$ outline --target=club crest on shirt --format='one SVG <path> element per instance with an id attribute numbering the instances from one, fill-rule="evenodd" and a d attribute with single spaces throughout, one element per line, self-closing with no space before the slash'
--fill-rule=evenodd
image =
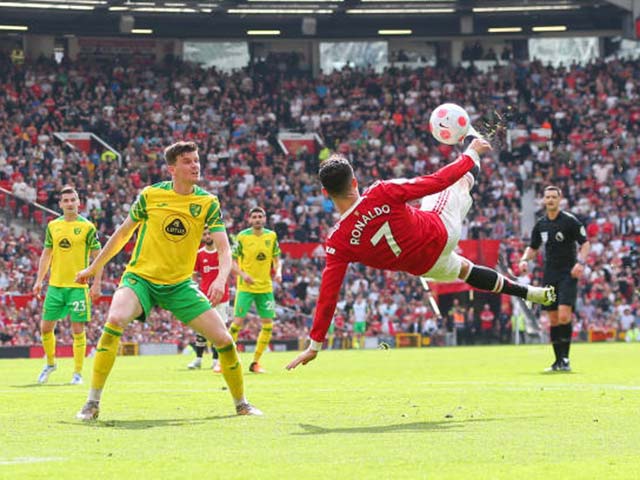
<path id="1" fill-rule="evenodd" d="M 79 227 L 75 227 L 74 230 L 73 229 L 75 235 L 79 235 L 81 232 L 81 228 Z"/>
<path id="2" fill-rule="evenodd" d="M 542 240 L 543 243 L 547 243 L 548 239 L 548 232 L 541 232 L 541 236 Z"/>
<path id="3" fill-rule="evenodd" d="M 265 243 L 266 247 L 270 247 L 271 245 L 271 240 L 265 240 Z"/>
<path id="4" fill-rule="evenodd" d="M 197 204 L 193 204 L 193 203 L 189 205 L 189 210 L 192 216 L 195 218 L 199 216 L 202 210 L 202 206 Z"/>

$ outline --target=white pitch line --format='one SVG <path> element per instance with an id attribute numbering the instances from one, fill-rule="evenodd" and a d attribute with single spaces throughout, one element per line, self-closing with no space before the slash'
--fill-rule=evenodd
<path id="1" fill-rule="evenodd" d="M 62 461 L 66 459 L 59 457 L 20 457 L 9 460 L 0 459 L 0 465 L 8 465 L 23 464 L 38 463 L 49 462 Z"/>

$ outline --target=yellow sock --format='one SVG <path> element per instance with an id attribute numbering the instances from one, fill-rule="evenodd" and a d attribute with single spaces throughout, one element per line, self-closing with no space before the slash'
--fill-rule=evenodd
<path id="1" fill-rule="evenodd" d="M 234 400 L 241 400 L 244 396 L 243 376 L 241 366 L 234 342 L 229 344 L 217 348 L 219 355 L 219 359 L 222 369 L 223 376 L 229 388 L 229 390 Z"/>
<path id="2" fill-rule="evenodd" d="M 241 327 L 236 324 L 237 323 L 232 322 L 229 328 L 229 331 L 232 337 L 234 342 L 237 342 L 239 332 Z"/>
<path id="3" fill-rule="evenodd" d="M 83 363 L 86 353 L 86 335 L 84 331 L 77 334 L 73 334 L 73 347 L 74 369 L 74 373 L 82 374 Z"/>
<path id="4" fill-rule="evenodd" d="M 269 322 L 270 323 L 263 323 L 260 333 L 257 340 L 255 352 L 253 361 L 257 363 L 260 359 L 263 353 L 268 347 L 272 335 L 273 323 Z"/>
<path id="5" fill-rule="evenodd" d="M 42 333 L 42 343 L 46 355 L 47 365 L 53 366 L 55 362 L 55 358 L 56 340 L 54 332 L 50 332 Z"/>
<path id="6" fill-rule="evenodd" d="M 96 354 L 93 366 L 93 372 L 91 384 L 91 388 L 100 391 L 103 387 L 115 361 L 123 329 L 117 326 L 107 322 L 105 325 L 96 349 Z"/>

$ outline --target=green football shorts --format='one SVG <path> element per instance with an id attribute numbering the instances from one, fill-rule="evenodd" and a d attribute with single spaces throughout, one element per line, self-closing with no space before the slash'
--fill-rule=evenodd
<path id="1" fill-rule="evenodd" d="M 234 316 L 240 318 L 245 318 L 250 309 L 253 302 L 255 302 L 256 307 L 259 317 L 263 319 L 271 319 L 275 318 L 275 302 L 273 292 L 259 293 L 254 293 L 241 291 L 237 291 L 236 294 L 234 306 Z"/>
<path id="2" fill-rule="evenodd" d="M 172 312 L 178 320 L 186 324 L 208 310 L 212 308 L 207 296 L 199 290 L 198 286 L 193 280 L 189 279 L 176 284 L 164 285 L 153 283 L 131 272 L 127 272 L 123 276 L 118 288 L 127 287 L 134 291 L 143 309 L 143 314 L 137 319 L 143 321 L 148 317 L 154 305 Z"/>
<path id="3" fill-rule="evenodd" d="M 63 319 L 69 314 L 72 322 L 78 322 L 85 323 L 90 321 L 91 317 L 91 303 L 89 295 L 89 289 L 80 287 L 63 287 L 49 286 L 47 292 L 43 306 L 42 317 L 44 321 L 55 321 Z"/>
<path id="4" fill-rule="evenodd" d="M 353 327 L 353 332 L 356 333 L 366 333 L 366 321 L 364 322 L 354 322 Z"/>

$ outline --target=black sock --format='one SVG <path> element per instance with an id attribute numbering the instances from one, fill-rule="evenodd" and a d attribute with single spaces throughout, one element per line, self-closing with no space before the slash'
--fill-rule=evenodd
<path id="1" fill-rule="evenodd" d="M 219 358 L 217 349 L 216 348 L 212 346 L 212 354 L 213 360 L 217 360 Z"/>
<path id="2" fill-rule="evenodd" d="M 562 358 L 569 359 L 569 354 L 572 336 L 572 322 L 567 324 L 563 324 L 558 327 L 560 330 L 560 339 L 562 346 Z"/>
<path id="3" fill-rule="evenodd" d="M 197 358 L 202 358 L 204 350 L 206 349 L 206 345 L 207 343 L 206 338 L 198 334 L 196 336 L 195 345 L 195 349 Z"/>
<path id="4" fill-rule="evenodd" d="M 483 266 L 474 265 L 471 269 L 468 276 L 465 281 L 470 285 L 478 289 L 491 291 L 495 293 L 502 293 L 526 299 L 528 290 L 527 286 L 516 283 L 508 279 L 494 270 Z"/>
<path id="5" fill-rule="evenodd" d="M 561 346 L 560 339 L 560 326 L 550 326 L 550 340 L 552 344 L 555 356 L 555 362 L 556 364 L 560 363 L 562 356 Z"/>

